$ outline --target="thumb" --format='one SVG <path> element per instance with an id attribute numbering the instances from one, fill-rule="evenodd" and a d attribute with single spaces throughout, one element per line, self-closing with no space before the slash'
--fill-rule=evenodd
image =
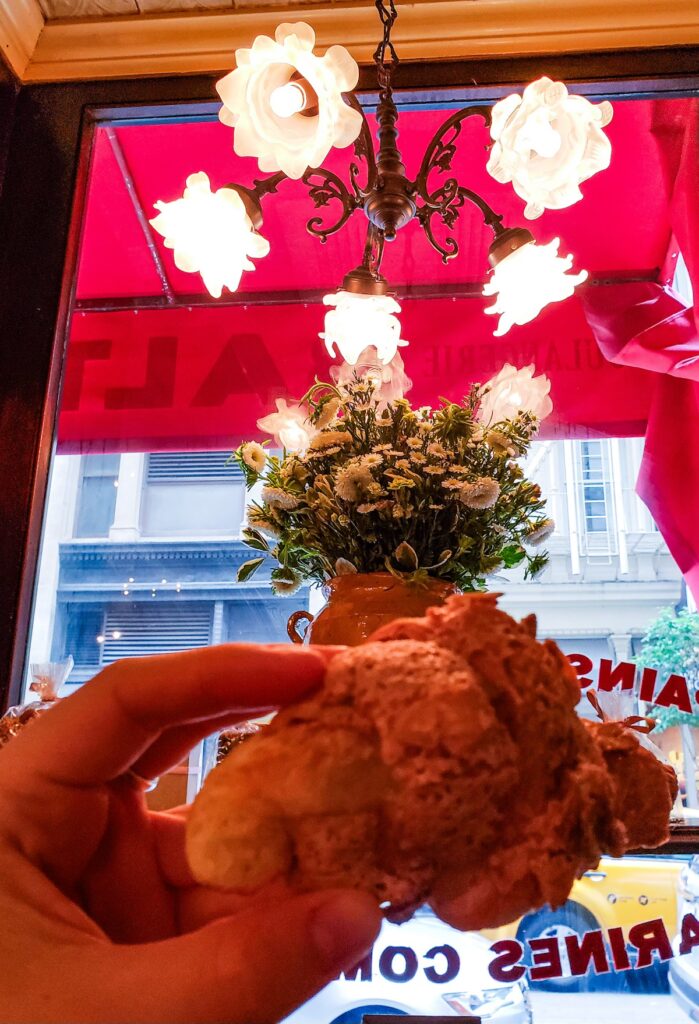
<path id="1" fill-rule="evenodd" d="M 128 980 L 128 996 L 119 993 L 120 1020 L 197 1024 L 265 1024 L 280 1021 L 343 971 L 355 965 L 370 949 L 381 926 L 381 913 L 370 895 L 353 891 L 337 890 L 290 898 L 275 906 L 267 905 L 215 921 L 198 931 L 173 939 L 141 946 L 121 947 L 120 954 L 129 961 L 115 973 Z M 133 1000 L 133 1012 L 126 1016 L 121 1010 Z"/>

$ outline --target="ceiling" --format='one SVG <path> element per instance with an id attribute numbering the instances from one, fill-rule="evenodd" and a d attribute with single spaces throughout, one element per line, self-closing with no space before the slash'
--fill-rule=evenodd
<path id="1" fill-rule="evenodd" d="M 257 34 L 273 34 L 276 24 L 291 15 L 306 18 L 314 26 L 320 48 L 342 42 L 360 63 L 370 61 L 377 42 L 377 18 L 371 0 L 141 0 L 0 0 L 0 53 L 23 83 L 186 74 L 216 73 L 229 69 L 234 49 L 248 45 Z M 673 4 L 660 4 L 655 0 L 570 0 L 558 5 L 534 0 L 414 0 L 400 4 L 394 38 L 403 61 L 433 61 L 612 51 L 699 45 L 699 4 L 694 0 L 673 0 Z"/>
<path id="2" fill-rule="evenodd" d="M 320 3 L 324 0 L 305 0 L 305 3 L 291 0 L 281 0 L 275 3 L 270 0 L 38 0 L 45 19 L 83 18 L 105 16 L 147 15 L 151 14 L 190 11 L 230 10 L 242 8 L 249 9 L 257 7 L 276 8 L 293 7 L 297 10 L 313 3 Z"/>

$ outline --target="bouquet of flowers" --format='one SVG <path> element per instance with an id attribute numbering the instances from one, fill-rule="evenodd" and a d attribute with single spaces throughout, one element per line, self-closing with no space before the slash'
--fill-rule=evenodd
<path id="1" fill-rule="evenodd" d="M 249 488 L 262 483 L 260 499 L 249 504 L 243 540 L 260 554 L 239 569 L 238 580 L 249 579 L 270 556 L 278 563 L 271 573 L 274 592 L 292 594 L 304 580 L 323 583 L 336 574 L 386 572 L 416 583 L 433 576 L 464 590 L 484 589 L 487 575 L 524 563 L 526 576 L 535 577 L 546 565 L 547 555 L 533 551 L 553 532 L 554 524 L 545 514 L 539 486 L 526 479 L 518 462 L 526 453 L 543 417 L 552 410 L 549 380 L 533 376 L 533 366 L 518 370 L 508 364 L 486 385 L 473 385 L 460 405 L 443 399 L 439 407 L 413 409 L 405 397 L 386 401 L 376 378 L 358 376 L 338 385 L 316 382 L 300 402 L 291 406 L 280 399 L 277 412 L 258 422 L 260 427 L 274 435 L 283 455 L 269 455 L 258 442 L 243 443 L 234 454 Z"/>

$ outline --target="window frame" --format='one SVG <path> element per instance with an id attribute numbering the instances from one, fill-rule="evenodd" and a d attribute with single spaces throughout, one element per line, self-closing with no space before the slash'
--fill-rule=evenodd
<path id="1" fill-rule="evenodd" d="M 214 84 L 219 75 L 177 76 L 24 86 L 17 97 L 0 207 L 0 339 L 0 409 L 4 409 L 3 429 L 16 443 L 0 447 L 0 474 L 6 485 L 0 493 L 0 512 L 4 527 L 0 540 L 0 616 L 7 627 L 0 634 L 0 703 L 3 708 L 17 701 L 21 690 L 55 427 L 95 125 L 99 123 L 207 115 L 216 109 Z M 399 66 L 395 82 L 397 102 L 406 107 L 415 102 L 491 101 L 543 74 L 577 84 L 583 93 L 600 97 L 679 96 L 699 92 L 699 47 L 662 48 L 435 63 L 407 62 Z M 682 826 L 660 853 L 699 852 L 699 828 Z M 375 70 L 370 66 L 362 69 L 358 91 L 371 100 L 376 95 Z"/>

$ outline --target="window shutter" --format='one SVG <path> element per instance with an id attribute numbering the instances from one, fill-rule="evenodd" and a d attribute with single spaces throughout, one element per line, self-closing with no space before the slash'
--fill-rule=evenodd
<path id="1" fill-rule="evenodd" d="M 107 610 L 102 657 L 102 664 L 108 664 L 124 657 L 133 657 L 180 651 L 207 646 L 211 643 L 213 604 L 205 602 L 178 603 L 170 602 L 146 603 L 139 602 L 131 605 L 113 605 Z"/>
<path id="2" fill-rule="evenodd" d="M 151 484 L 187 481 L 226 481 L 234 483 L 242 480 L 242 474 L 236 463 L 230 461 L 230 451 L 204 451 L 202 452 L 178 452 L 152 453 L 148 455 L 147 474 L 147 482 Z"/>

